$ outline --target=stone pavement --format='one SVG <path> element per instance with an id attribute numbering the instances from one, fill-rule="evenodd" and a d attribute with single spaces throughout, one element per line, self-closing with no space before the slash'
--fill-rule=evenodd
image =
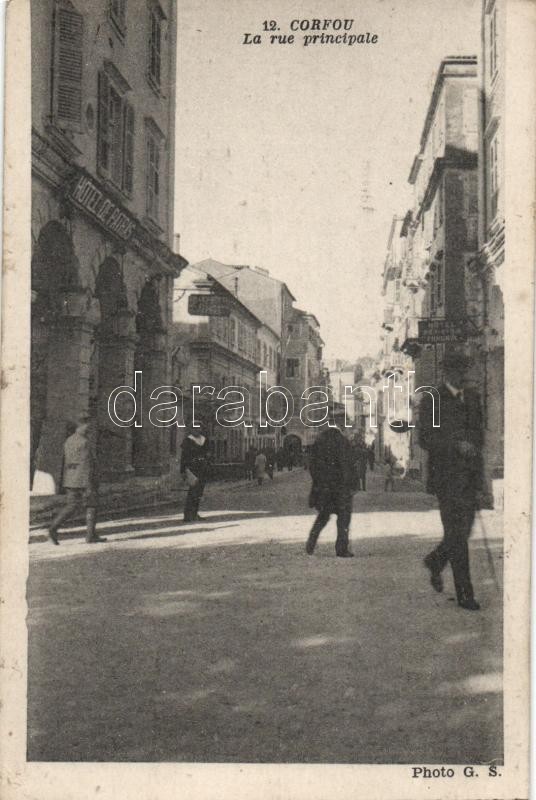
<path id="1" fill-rule="evenodd" d="M 383 495 L 380 478 L 373 477 L 370 492 L 356 494 L 352 524 L 354 559 L 336 559 L 334 554 L 335 522 L 329 523 L 312 558 L 302 550 L 313 516 L 307 506 L 308 476 L 300 470 L 279 476 L 274 483 L 210 487 L 199 524 L 183 525 L 177 513 L 160 513 L 107 522 L 99 530 L 110 540 L 101 546 L 86 545 L 76 529 L 57 547 L 40 541 L 30 544 L 29 609 L 29 760 L 222 761 L 381 763 L 478 763 L 502 760 L 502 597 L 493 580 L 480 528 L 476 527 L 471 544 L 473 578 L 482 610 L 472 614 L 456 607 L 450 574 L 443 595 L 432 592 L 421 559 L 440 534 L 439 516 L 430 497 L 413 491 Z M 501 518 L 497 512 L 482 512 L 499 581 L 502 562 Z"/>

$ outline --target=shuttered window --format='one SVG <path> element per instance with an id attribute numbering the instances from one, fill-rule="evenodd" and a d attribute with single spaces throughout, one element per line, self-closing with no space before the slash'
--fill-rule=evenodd
<path id="1" fill-rule="evenodd" d="M 126 0 L 110 0 L 110 18 L 118 29 L 120 33 L 124 35 L 126 27 Z"/>
<path id="2" fill-rule="evenodd" d="M 497 23 L 497 9 L 495 5 L 489 16 L 489 41 L 488 45 L 490 78 L 493 79 L 498 71 L 498 53 L 497 40 L 498 36 Z"/>
<path id="3" fill-rule="evenodd" d="M 146 197 L 147 201 L 146 205 L 147 215 L 154 221 L 158 223 L 159 219 L 160 177 L 160 144 L 155 135 L 149 129 L 147 132 L 147 178 Z"/>
<path id="4" fill-rule="evenodd" d="M 162 39 L 162 27 L 163 13 L 159 6 L 155 6 L 149 10 L 148 43 L 148 76 L 149 80 L 155 87 L 159 88 L 161 84 L 161 61 Z"/>
<path id="5" fill-rule="evenodd" d="M 99 109 L 97 155 L 98 169 L 119 188 L 130 194 L 133 189 L 134 137 L 134 111 L 113 85 L 105 71 L 99 73 L 99 92 L 98 105 Z"/>
<path id="6" fill-rule="evenodd" d="M 133 189 L 133 174 L 134 152 L 134 110 L 129 104 L 125 104 L 124 111 L 124 158 L 123 183 L 125 191 L 131 194 Z"/>
<path id="7" fill-rule="evenodd" d="M 497 133 L 492 139 L 489 145 L 488 156 L 489 187 L 488 194 L 489 199 L 488 204 L 489 221 L 492 222 L 496 217 L 498 209 L 499 183 L 499 158 L 498 137 Z"/>
<path id="8" fill-rule="evenodd" d="M 83 18 L 70 3 L 58 3 L 55 8 L 54 17 L 53 81 L 53 116 L 57 125 L 62 128 L 76 130 L 81 130 L 82 112 L 82 78 L 83 56 Z"/>

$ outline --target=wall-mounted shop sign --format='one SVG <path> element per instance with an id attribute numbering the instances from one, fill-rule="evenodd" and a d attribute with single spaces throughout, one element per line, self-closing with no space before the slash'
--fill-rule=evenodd
<path id="1" fill-rule="evenodd" d="M 228 297 L 212 294 L 191 294 L 188 299 L 188 311 L 191 315 L 208 316 L 220 316 L 225 317 L 230 315 L 231 307 Z"/>
<path id="2" fill-rule="evenodd" d="M 125 241 L 129 240 L 134 232 L 135 224 L 129 215 L 110 197 L 103 192 L 90 177 L 83 174 L 77 178 L 68 194 L 69 198 L 98 222 L 108 231 Z"/>
<path id="3" fill-rule="evenodd" d="M 453 342 L 458 342 L 467 339 L 467 329 L 466 320 L 462 319 L 457 320 L 439 319 L 427 319 L 418 321 L 418 341 L 422 344 L 433 344 Z"/>

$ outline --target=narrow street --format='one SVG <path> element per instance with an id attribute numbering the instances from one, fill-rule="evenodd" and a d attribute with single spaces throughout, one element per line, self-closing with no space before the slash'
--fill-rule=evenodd
<path id="1" fill-rule="evenodd" d="M 261 487 L 243 482 L 209 486 L 201 509 L 202 523 L 182 525 L 179 511 L 101 523 L 98 531 L 109 540 L 101 546 L 85 545 L 81 528 L 66 531 L 58 548 L 46 542 L 32 542 L 28 591 L 29 659 L 28 759 L 51 761 L 137 761 L 425 763 L 472 763 L 502 761 L 502 599 L 493 581 L 478 522 L 471 543 L 473 580 L 482 611 L 473 614 L 456 607 L 449 570 L 443 595 L 433 593 L 421 560 L 441 533 L 440 518 L 429 495 L 401 490 L 385 495 L 380 474 L 369 476 L 369 492 L 355 494 L 352 527 L 353 560 L 334 557 L 335 520 L 324 530 L 314 557 L 305 555 L 304 542 L 314 514 L 307 506 L 309 474 L 300 469 L 278 474 Z M 482 512 L 499 579 L 502 571 L 501 519 L 498 512 Z"/>

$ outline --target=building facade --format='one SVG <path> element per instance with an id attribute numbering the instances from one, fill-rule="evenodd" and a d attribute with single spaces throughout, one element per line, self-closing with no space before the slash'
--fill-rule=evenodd
<path id="1" fill-rule="evenodd" d="M 203 308 L 192 311 L 190 291 L 185 292 L 174 305 L 174 335 L 176 347 L 174 362 L 174 384 L 180 388 L 185 402 L 184 423 L 189 424 L 192 420 L 191 411 L 195 385 L 214 388 L 214 392 L 198 392 L 197 408 L 200 417 L 207 426 L 215 464 L 242 462 L 249 447 L 254 446 L 259 449 L 276 446 L 279 432 L 270 426 L 264 429 L 259 381 L 261 369 L 265 371 L 269 379 L 273 379 L 278 339 L 230 290 L 212 276 L 200 277 L 201 268 L 195 267 L 184 270 L 180 281 L 190 281 L 196 296 L 206 297 L 209 303 L 215 298 L 219 298 L 221 315 L 207 305 L 206 314 L 199 313 Z M 224 402 L 238 402 L 240 398 L 237 394 L 229 395 L 227 400 L 217 398 L 217 394 L 225 388 L 236 387 L 243 390 L 245 398 L 251 399 L 238 426 L 221 425 L 221 418 L 216 418 L 216 409 Z M 225 413 L 225 419 L 236 419 L 230 411 Z"/>
<path id="2" fill-rule="evenodd" d="M 422 386 L 437 386 L 442 380 L 442 358 L 447 351 L 463 347 L 474 356 L 473 384 L 482 387 L 482 363 L 480 357 L 483 317 L 483 295 L 482 282 L 472 266 L 478 247 L 478 121 L 479 93 L 476 56 L 445 57 L 439 68 L 423 128 L 419 150 L 413 161 L 409 179 L 414 195 L 412 208 L 404 216 L 393 219 L 384 271 L 384 335 L 381 372 L 393 367 L 406 375 L 413 370 L 413 385 L 410 389 L 410 417 L 417 410 L 419 395 L 414 395 L 412 389 Z M 407 466 L 425 476 L 426 455 L 418 446 L 415 436 L 411 433 L 408 439 Z"/>
<path id="3" fill-rule="evenodd" d="M 175 0 L 97 0 L 89 4 L 74 0 L 42 0 L 32 3 L 32 301 L 31 471 L 53 491 L 58 487 L 63 445 L 70 424 L 87 411 L 97 422 L 97 450 L 101 477 L 120 480 L 133 473 L 160 474 L 169 469 L 169 434 L 137 417 L 138 427 L 116 427 L 107 414 L 107 400 L 112 388 L 132 384 L 135 369 L 142 370 L 144 391 L 169 382 L 171 362 L 170 337 L 173 282 L 187 262 L 173 251 L 173 202 L 176 39 L 176 9 Z"/>
<path id="4" fill-rule="evenodd" d="M 505 4 L 503 0 L 483 0 L 481 35 L 482 51 L 480 66 L 481 96 L 479 124 L 479 224 L 478 228 L 479 251 L 473 265 L 476 274 L 482 282 L 484 295 L 483 314 L 483 338 L 481 354 L 483 369 L 482 383 L 486 428 L 485 451 L 485 465 L 496 503 L 501 504 L 501 487 L 504 469 L 504 312 L 503 291 L 505 268 L 504 129 L 503 123 L 505 51 Z"/>
<path id="5" fill-rule="evenodd" d="M 195 264 L 195 268 L 210 274 L 225 286 L 268 328 L 279 338 L 279 347 L 274 366 L 278 382 L 281 377 L 281 364 L 288 337 L 287 332 L 293 311 L 293 305 L 295 298 L 285 283 L 271 276 L 268 270 L 262 268 L 243 265 L 234 265 L 224 264 L 213 259 L 206 259 Z"/>
<path id="6" fill-rule="evenodd" d="M 316 316 L 294 307 L 291 319 L 287 324 L 282 381 L 293 397 L 294 413 L 292 418 L 286 426 L 288 445 L 300 453 L 302 448 L 312 446 L 320 428 L 304 425 L 300 418 L 300 411 L 307 402 L 302 397 L 307 388 L 322 387 L 327 391 L 329 379 L 322 363 L 323 342 L 320 335 L 320 326 Z M 309 402 L 319 401 L 318 395 Z"/>

